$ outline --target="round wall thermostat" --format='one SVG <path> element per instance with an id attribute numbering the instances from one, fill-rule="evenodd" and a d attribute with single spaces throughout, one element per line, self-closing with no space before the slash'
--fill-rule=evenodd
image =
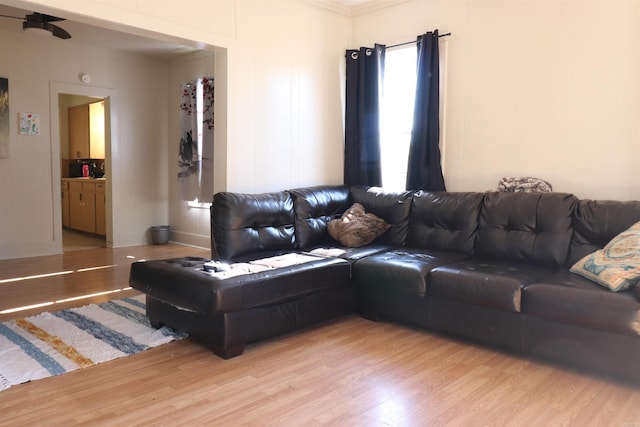
<path id="1" fill-rule="evenodd" d="M 90 83 L 91 82 L 91 78 L 90 75 L 82 73 L 80 76 L 81 81 L 86 84 Z"/>

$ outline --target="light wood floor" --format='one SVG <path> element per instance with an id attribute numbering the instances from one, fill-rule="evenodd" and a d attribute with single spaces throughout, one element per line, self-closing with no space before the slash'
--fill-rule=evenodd
<path id="1" fill-rule="evenodd" d="M 59 376 L 19 385 L 0 393 L 0 425 L 21 426 L 41 425 L 176 426 L 443 426 L 640 426 L 640 387 L 562 368 L 425 331 L 383 321 L 374 323 L 352 315 L 296 333 L 250 345 L 242 356 L 224 361 L 197 343 L 187 340 L 162 346 L 143 353 Z M 42 308 L 0 315 L 0 320 L 136 294 L 129 290 L 68 302 L 54 303 L 65 298 L 126 288 L 130 263 L 135 260 L 190 255 L 208 256 L 208 252 L 171 244 L 119 249 L 105 248 L 73 252 L 60 256 L 0 261 L 0 310 L 41 302 L 55 302 Z M 28 278 L 35 275 L 65 271 L 62 275 Z"/>
<path id="2" fill-rule="evenodd" d="M 86 233 L 70 229 L 63 228 L 62 232 L 63 248 L 64 253 L 78 250 L 82 250 L 106 247 L 106 237 L 94 234 Z"/>

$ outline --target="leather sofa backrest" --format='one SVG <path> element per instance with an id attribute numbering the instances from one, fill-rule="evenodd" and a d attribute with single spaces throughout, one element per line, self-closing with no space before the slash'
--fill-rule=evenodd
<path id="1" fill-rule="evenodd" d="M 391 226 L 387 232 L 374 241 L 375 243 L 393 245 L 404 245 L 405 243 L 409 226 L 409 217 L 411 206 L 413 192 L 409 191 L 401 192 L 387 192 L 380 188 L 374 187 L 369 188 L 356 186 L 351 188 L 352 202 L 362 204 L 366 211 L 375 215 L 383 219 Z"/>
<path id="2" fill-rule="evenodd" d="M 247 194 L 227 192 L 221 192 L 214 195 L 211 211 L 212 255 L 214 259 L 226 260 L 251 253 L 294 249 L 295 244 L 293 202 L 289 192 L 279 192 L 255 194 Z"/>
<path id="3" fill-rule="evenodd" d="M 578 201 L 575 196 L 563 193 L 522 193 L 492 192 L 485 194 L 480 212 L 478 233 L 474 248 L 474 256 L 531 263 L 550 266 L 563 266 L 566 262 L 573 233 L 572 218 Z"/>
<path id="4" fill-rule="evenodd" d="M 310 248 L 325 245 L 335 245 L 336 242 L 332 240 L 327 231 L 327 224 L 330 220 L 338 218 L 351 206 L 349 186 L 330 186 L 326 185 L 288 190 L 292 197 L 293 201 L 295 221 L 295 233 L 297 246 L 302 249 Z"/>
<path id="5" fill-rule="evenodd" d="M 567 266 L 571 266 L 583 257 L 603 247 L 613 238 L 640 220 L 640 201 L 617 201 L 589 200 L 585 199 L 578 202 L 574 214 L 574 233 L 571 245 Z"/>
<path id="6" fill-rule="evenodd" d="M 484 197 L 484 193 L 460 192 L 426 192 L 420 191 L 414 195 L 410 214 L 409 231 L 407 236 L 406 245 L 410 247 L 429 249 L 448 250 L 467 253 L 472 252 L 477 231 L 480 208 Z"/>

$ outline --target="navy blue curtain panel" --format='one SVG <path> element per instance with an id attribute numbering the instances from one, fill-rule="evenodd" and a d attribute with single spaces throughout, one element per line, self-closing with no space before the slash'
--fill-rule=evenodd
<path id="1" fill-rule="evenodd" d="M 419 36 L 417 44 L 418 54 L 416 93 L 413 123 L 408 163 L 406 190 L 446 191 L 441 165 L 441 156 L 439 144 L 439 63 L 438 30 Z"/>
<path id="2" fill-rule="evenodd" d="M 376 44 L 373 48 L 362 47 L 358 50 L 346 50 L 346 59 L 345 134 L 344 171 L 344 183 L 347 185 L 382 186 L 380 138 L 380 104 L 381 84 L 384 72 L 385 45 Z"/>

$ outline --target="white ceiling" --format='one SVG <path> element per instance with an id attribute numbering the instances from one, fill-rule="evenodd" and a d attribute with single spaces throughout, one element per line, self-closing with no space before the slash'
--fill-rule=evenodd
<path id="1" fill-rule="evenodd" d="M 66 43 L 78 43 L 156 57 L 167 59 L 202 49 L 196 45 L 182 44 L 171 41 L 160 40 L 161 34 L 156 38 L 140 36 L 120 31 L 116 31 L 71 20 L 66 20 L 54 23 L 64 29 L 71 34 L 72 38 L 64 41 Z M 363 8 L 378 7 L 407 0 L 300 0 L 310 3 L 329 8 L 339 12 L 350 14 Z M 6 18 L 0 18 L 0 30 L 22 33 L 22 20 Z M 0 4 L 0 14 L 21 17 L 37 11 L 25 10 Z"/>
<path id="2" fill-rule="evenodd" d="M 61 42 L 67 43 L 79 43 L 133 53 L 168 59 L 177 56 L 200 50 L 199 47 L 180 44 L 108 29 L 71 20 L 66 20 L 52 23 L 69 32 L 72 38 Z M 17 19 L 5 18 L 0 17 L 0 30 L 12 32 L 22 33 L 22 21 Z M 0 15 L 6 15 L 22 17 L 34 12 L 4 5 L 0 5 Z M 33 35 L 37 38 L 42 36 Z"/>
<path id="3" fill-rule="evenodd" d="M 334 3 L 340 4 L 344 6 L 350 7 L 358 5 L 361 5 L 365 3 L 371 3 L 374 1 L 372 0 L 333 0 Z"/>

